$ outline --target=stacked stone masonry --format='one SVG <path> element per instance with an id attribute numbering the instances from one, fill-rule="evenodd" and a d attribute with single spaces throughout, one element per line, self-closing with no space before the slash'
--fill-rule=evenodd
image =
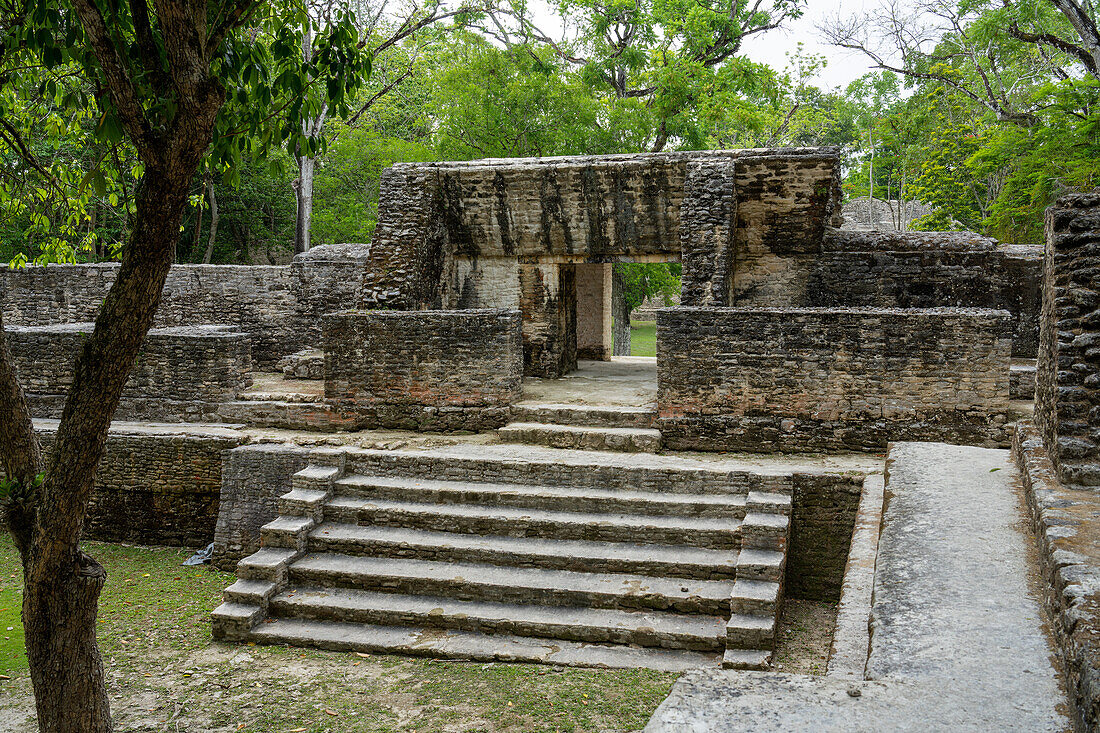
<path id="1" fill-rule="evenodd" d="M 658 412 L 665 446 L 675 449 L 789 451 L 882 450 L 890 440 L 933 440 L 984 445 L 1007 445 L 1010 435 L 1007 420 L 1011 339 L 1009 313 L 978 309 L 802 309 L 672 308 L 658 313 Z"/>
<path id="2" fill-rule="evenodd" d="M 116 418 L 126 420 L 204 421 L 216 415 L 219 404 L 234 399 L 239 391 L 251 383 L 250 339 L 248 335 L 228 326 L 183 326 L 150 330 L 123 392 Z M 68 323 L 33 327 L 5 326 L 5 333 L 11 349 L 15 370 L 37 416 L 59 418 L 72 378 L 73 366 L 80 348 L 94 327 L 93 323 Z"/>
<path id="3" fill-rule="evenodd" d="M 1100 486 L 1100 357 L 1100 239 L 1100 192 L 1062 197 L 1048 209 L 1046 219 L 1047 246 L 1044 261 L 1042 311 L 1036 393 L 1036 422 L 1061 480 L 1068 484 Z"/>
<path id="4" fill-rule="evenodd" d="M 96 540 L 152 545 L 203 547 L 212 541 L 218 519 L 222 489 L 222 454 L 246 442 L 243 434 L 231 430 L 157 426 L 115 422 L 108 435 L 104 456 L 98 469 L 86 519 L 84 537 Z M 36 420 L 36 431 L 44 449 L 48 451 L 55 442 L 57 421 Z"/>
<path id="5" fill-rule="evenodd" d="M 1039 541 L 1039 562 L 1045 582 L 1044 600 L 1058 644 L 1058 650 L 1080 730 L 1100 730 L 1100 687 L 1095 683 L 1100 677 L 1100 624 L 1096 611 L 1100 604 L 1100 556 L 1095 538 L 1095 519 L 1100 513 L 1100 497 L 1092 488 L 1063 485 L 1059 480 L 1042 437 L 1031 422 L 1023 421 L 1017 425 L 1013 442 L 1013 457 L 1022 478 L 1032 526 Z"/>
<path id="6" fill-rule="evenodd" d="M 674 671 L 697 665 L 758 667 L 767 663 L 774 640 L 789 529 L 791 476 L 738 471 L 562 464 L 556 460 L 482 459 L 407 451 L 315 450 L 307 468 L 293 475 L 291 491 L 278 499 L 280 516 L 262 529 L 264 547 L 239 563 L 238 582 L 226 590 L 226 602 L 212 614 L 217 638 L 268 643 L 310 644 L 327 648 L 604 666 L 641 666 Z"/>
<path id="7" fill-rule="evenodd" d="M 156 327 L 189 327 L 201 325 L 233 325 L 250 335 L 253 359 L 260 368 L 272 368 L 280 358 L 318 342 L 322 314 L 351 307 L 357 303 L 367 247 L 363 245 L 328 245 L 298 256 L 291 266 L 174 265 L 170 271 L 157 314 Z M 0 294 L 5 326 L 31 326 L 92 322 L 118 272 L 118 264 L 58 265 L 0 270 Z"/>
<path id="8" fill-rule="evenodd" d="M 519 311 L 482 309 L 459 311 L 347 311 L 330 314 L 324 317 L 325 400 L 371 426 L 428 430 L 462 430 L 477 431 L 499 427 L 508 421 L 511 405 L 519 399 L 522 385 L 521 323 Z"/>

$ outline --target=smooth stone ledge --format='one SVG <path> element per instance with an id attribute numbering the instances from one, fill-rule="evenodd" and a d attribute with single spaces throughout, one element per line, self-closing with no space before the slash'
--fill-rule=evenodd
<path id="1" fill-rule="evenodd" d="M 645 733 L 692 733 L 760 731 L 1072 731 L 1062 680 L 1052 665 L 1053 649 L 1038 601 L 1030 596 L 1028 582 L 1038 571 L 1028 563 L 1029 537 L 1024 533 L 1019 478 L 1007 451 L 926 443 L 897 443 L 890 446 L 887 464 L 886 498 L 875 580 L 867 680 L 733 671 L 698 671 L 682 676 L 645 728 Z"/>

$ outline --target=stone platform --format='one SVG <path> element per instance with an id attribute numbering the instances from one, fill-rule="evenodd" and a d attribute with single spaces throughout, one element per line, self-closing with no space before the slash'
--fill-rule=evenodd
<path id="1" fill-rule="evenodd" d="M 1018 476 L 1007 451 L 933 444 L 902 443 L 892 445 L 887 464 L 886 506 L 874 586 L 869 653 L 863 679 L 727 672 L 691 672 L 678 681 L 647 727 L 647 733 L 742 731 L 1067 731 L 1072 729 L 1063 683 L 1052 662 L 1053 648 L 1035 591 L 1040 581 L 1032 556 L 1034 540 L 1027 531 Z"/>
<path id="2" fill-rule="evenodd" d="M 781 599 L 793 493 L 799 483 L 795 472 L 653 456 L 638 462 L 597 453 L 497 445 L 416 451 L 327 448 L 312 452 L 308 466 L 293 476 L 292 490 L 279 499 L 279 517 L 263 527 L 263 548 L 238 564 L 238 582 L 226 590 L 226 602 L 212 614 L 216 638 L 474 659 L 677 670 L 699 667 L 765 668 L 770 658 Z"/>

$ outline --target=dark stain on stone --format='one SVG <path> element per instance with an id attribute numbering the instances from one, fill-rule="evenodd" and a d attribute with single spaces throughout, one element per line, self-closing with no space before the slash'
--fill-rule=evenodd
<path id="1" fill-rule="evenodd" d="M 507 195 L 507 183 L 502 173 L 497 170 L 493 179 L 493 188 L 496 200 L 495 216 L 500 232 L 501 246 L 505 255 L 514 255 L 516 248 L 516 244 L 512 236 L 511 227 L 511 217 Z"/>
<path id="2" fill-rule="evenodd" d="M 440 194 L 441 200 L 440 205 L 444 226 L 449 240 L 454 249 L 455 254 L 474 257 L 481 253 L 474 239 L 471 230 L 466 221 L 462 191 L 458 173 L 443 173 L 441 177 Z"/>
<path id="3" fill-rule="evenodd" d="M 554 246 L 553 230 L 555 226 L 560 227 L 563 245 L 561 254 L 572 254 L 574 250 L 572 234 L 565 208 L 560 185 L 557 179 L 557 172 L 553 170 L 547 170 L 541 181 L 540 194 L 540 229 L 544 250 L 549 254 L 557 253 Z"/>

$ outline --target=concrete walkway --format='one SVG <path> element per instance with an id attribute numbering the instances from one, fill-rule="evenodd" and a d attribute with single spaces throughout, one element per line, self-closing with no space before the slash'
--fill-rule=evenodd
<path id="1" fill-rule="evenodd" d="M 720 731 L 1071 731 L 1065 695 L 1051 659 L 1052 647 L 1045 633 L 1039 605 L 1028 586 L 1038 577 L 1032 565 L 1015 470 L 1006 451 L 935 444 L 905 443 L 893 445 L 888 456 L 887 504 L 876 572 L 870 647 L 865 682 L 782 674 L 691 672 L 678 681 L 645 730 L 649 733 Z"/>

